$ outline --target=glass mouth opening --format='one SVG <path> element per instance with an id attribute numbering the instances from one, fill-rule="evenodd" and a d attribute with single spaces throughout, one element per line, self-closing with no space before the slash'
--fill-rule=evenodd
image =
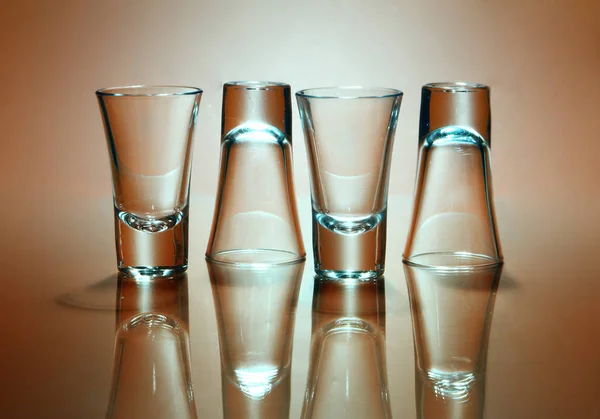
<path id="1" fill-rule="evenodd" d="M 441 92 L 461 93 L 476 92 L 490 89 L 487 85 L 477 83 L 461 82 L 436 82 L 434 83 L 429 83 L 424 85 L 422 89 L 426 89 Z"/>
<path id="2" fill-rule="evenodd" d="M 205 255 L 207 261 L 214 264 L 234 267 L 262 269 L 266 267 L 284 266 L 298 264 L 304 262 L 306 258 L 304 254 L 300 254 L 284 250 L 272 249 L 235 249 L 220 251 Z"/>
<path id="3" fill-rule="evenodd" d="M 96 93 L 98 96 L 121 97 L 154 97 L 177 96 L 197 95 L 202 93 L 203 91 L 199 88 L 188 86 L 158 85 L 132 85 L 130 86 L 124 86 L 104 88 L 97 90 Z"/>
<path id="4" fill-rule="evenodd" d="M 269 90 L 281 88 L 285 87 L 289 87 L 289 85 L 285 83 L 280 82 L 266 81 L 232 81 L 224 84 L 224 88 L 230 88 L 246 90 Z"/>
<path id="5" fill-rule="evenodd" d="M 386 98 L 398 97 L 404 95 L 400 90 L 389 88 L 353 86 L 339 86 L 337 87 L 329 87 L 305 89 L 297 92 L 296 96 L 301 98 L 320 99 L 363 99 Z"/>
<path id="6" fill-rule="evenodd" d="M 428 252 L 415 254 L 409 256 L 403 255 L 403 263 L 409 266 L 442 272 L 472 271 L 492 268 L 497 267 L 503 264 L 503 260 L 501 256 L 494 257 L 486 255 L 475 254 L 468 252 Z"/>

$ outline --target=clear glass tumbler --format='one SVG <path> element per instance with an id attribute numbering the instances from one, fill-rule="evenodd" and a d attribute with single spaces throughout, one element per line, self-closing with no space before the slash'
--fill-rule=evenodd
<path id="1" fill-rule="evenodd" d="M 290 86 L 285 83 L 253 81 L 227 82 L 223 87 L 221 154 L 219 182 L 211 233 L 205 256 L 215 262 L 238 264 L 267 263 L 296 263 L 305 259 L 305 252 L 297 214 L 292 171 L 292 138 Z"/>
<path id="2" fill-rule="evenodd" d="M 422 91 L 419 137 L 419 152 L 412 220 L 403 257 L 406 262 L 413 265 L 449 269 L 470 269 L 477 266 L 493 266 L 503 262 L 497 230 L 493 201 L 490 160 L 491 130 L 490 89 L 483 84 L 459 83 L 434 83 L 423 86 Z"/>
<path id="3" fill-rule="evenodd" d="M 373 278 L 383 273 L 385 264 L 387 197 L 391 157 L 395 130 L 403 92 L 394 89 L 351 87 L 304 89 L 296 94 L 309 156 L 313 214 L 313 239 L 314 263 L 317 274 L 330 278 Z"/>
<path id="4" fill-rule="evenodd" d="M 128 86 L 103 89 L 96 92 L 103 118 L 111 162 L 115 213 L 115 228 L 118 269 L 132 275 L 166 275 L 186 271 L 188 264 L 188 201 L 193 141 L 198 109 L 202 91 L 193 87 L 163 86 Z"/>

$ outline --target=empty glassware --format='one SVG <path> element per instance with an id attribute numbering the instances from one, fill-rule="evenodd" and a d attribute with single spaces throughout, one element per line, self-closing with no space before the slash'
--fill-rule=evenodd
<path id="1" fill-rule="evenodd" d="M 501 263 L 503 259 L 498 236 L 493 201 L 490 160 L 491 129 L 490 90 L 486 85 L 465 83 L 434 83 L 423 86 L 422 91 L 419 138 L 419 156 L 415 188 L 412 220 L 403 257 L 406 262 L 413 265 L 452 269 L 469 269 L 476 266 L 491 266 Z"/>
<path id="2" fill-rule="evenodd" d="M 241 264 L 248 263 L 295 263 L 306 258 L 297 213 L 292 174 L 291 111 L 290 86 L 282 83 L 268 82 L 231 82 L 224 85 L 223 92 L 221 155 L 219 183 L 211 233 L 206 252 L 207 258 L 216 262 Z"/>
<path id="3" fill-rule="evenodd" d="M 133 275 L 168 275 L 185 271 L 188 265 L 188 201 L 193 141 L 198 109 L 202 90 L 192 87 L 166 86 L 128 86 L 102 89 L 96 92 L 103 118 L 111 163 L 115 214 L 115 229 L 118 270 Z"/>
<path id="4" fill-rule="evenodd" d="M 311 184 L 313 215 L 313 240 L 314 264 L 317 274 L 329 278 L 373 278 L 383 273 L 385 261 L 388 183 L 393 142 L 402 95 L 398 90 L 381 88 L 335 87 L 302 90 L 296 94 L 308 152 Z"/>

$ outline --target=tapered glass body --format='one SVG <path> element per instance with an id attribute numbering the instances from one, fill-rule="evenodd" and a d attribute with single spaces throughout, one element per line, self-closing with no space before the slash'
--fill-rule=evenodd
<path id="1" fill-rule="evenodd" d="M 497 229 L 492 190 L 490 158 L 491 133 L 490 89 L 485 85 L 464 83 L 434 83 L 423 86 L 422 91 L 419 137 L 419 154 L 411 224 L 404 253 L 404 260 L 413 265 L 457 269 L 468 269 L 478 266 L 493 266 L 503 261 Z"/>
<path id="2" fill-rule="evenodd" d="M 309 374 L 302 414 L 303 419 L 332 418 L 363 419 L 391 418 L 387 379 L 385 345 L 385 283 L 383 277 L 369 280 L 353 281 L 336 281 L 316 276 L 313 297 L 312 331 Z"/>
<path id="3" fill-rule="evenodd" d="M 209 261 L 208 266 L 215 305 L 220 347 L 223 402 L 224 417 L 233 419 L 252 418 L 289 418 L 291 387 L 291 361 L 295 314 L 304 262 L 289 264 L 257 264 L 253 266 L 228 264 Z"/>
<path id="4" fill-rule="evenodd" d="M 223 99 L 221 153 L 219 183 L 211 233 L 206 252 L 207 259 L 218 262 L 238 264 L 267 263 L 294 263 L 306 259 L 297 213 L 292 170 L 291 102 L 289 85 L 275 82 L 229 82 L 223 86 Z"/>
<path id="5" fill-rule="evenodd" d="M 385 262 L 388 183 L 394 136 L 402 96 L 401 92 L 393 89 L 341 87 L 302 90 L 296 94 L 308 152 L 312 194 L 314 263 L 317 274 L 331 278 L 372 278 L 383 273 Z"/>
<path id="6" fill-rule="evenodd" d="M 144 419 L 197 418 L 191 376 L 191 369 L 188 328 L 188 295 L 186 274 L 180 274 L 172 277 L 130 278 L 120 274 L 118 279 L 115 346 L 113 380 L 107 414 L 108 418 Z"/>
<path id="7" fill-rule="evenodd" d="M 404 265 L 410 300 L 415 350 L 415 370 L 417 419 L 482 419 L 484 412 L 486 367 L 489 337 L 494 306 L 501 269 L 501 265 L 463 270 L 440 270 Z"/>
<path id="8" fill-rule="evenodd" d="M 188 264 L 188 201 L 194 130 L 202 90 L 196 88 L 171 86 L 131 86 L 129 87 L 101 89 L 96 92 L 102 114 L 107 139 L 112 171 L 117 259 L 119 270 L 134 275 L 166 275 L 186 271 Z"/>

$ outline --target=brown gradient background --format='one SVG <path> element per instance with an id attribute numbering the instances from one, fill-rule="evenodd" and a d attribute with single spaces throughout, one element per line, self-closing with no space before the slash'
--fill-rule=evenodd
<path id="1" fill-rule="evenodd" d="M 596 263 L 600 233 L 598 188 L 600 140 L 600 2 L 591 0 L 321 1 L 87 1 L 5 0 L 0 3 L 0 79 L 3 83 L 0 99 L 0 164 L 3 229 L 0 237 L 2 339 L 0 345 L 0 417 L 103 418 L 110 388 L 115 312 L 68 309 L 53 302 L 60 293 L 80 290 L 115 272 L 109 161 L 94 91 L 101 87 L 129 84 L 186 84 L 204 88 L 194 155 L 191 216 L 190 319 L 194 379 L 199 417 L 220 417 L 220 372 L 214 309 L 203 256 L 208 235 L 217 180 L 222 82 L 241 78 L 290 82 L 293 89 L 342 84 L 394 87 L 404 91 L 392 167 L 386 296 L 388 373 L 393 417 L 415 417 L 412 337 L 407 294 L 400 259 L 408 223 L 416 157 L 420 85 L 433 81 L 460 80 L 485 83 L 492 87 L 492 142 L 494 185 L 501 239 L 507 262 L 501 280 L 490 339 L 486 408 L 489 418 L 599 418 L 600 328 L 600 269 Z M 312 288 L 310 252 L 298 306 L 293 362 L 291 417 L 299 417 L 308 366 Z M 310 248 L 310 212 L 307 164 L 300 124 L 294 103 L 295 176 L 305 245 Z M 109 301 L 117 290 L 106 290 Z"/>
<path id="2" fill-rule="evenodd" d="M 188 84 L 204 88 L 196 147 L 193 191 L 213 195 L 216 186 L 222 82 L 232 80 L 265 79 L 289 82 L 294 91 L 309 87 L 350 84 L 395 87 L 404 91 L 393 163 L 391 193 L 412 193 L 421 84 L 433 81 L 462 80 L 489 84 L 492 89 L 494 171 L 497 196 L 524 195 L 574 197 L 578 191 L 594 187 L 600 143 L 592 134 L 600 130 L 600 4 L 595 0 L 521 1 L 464 0 L 456 1 L 219 1 L 63 1 L 4 0 L 0 5 L 3 95 L 0 115 L 4 142 L 2 175 L 17 177 L 22 183 L 8 182 L 9 189 L 32 194 L 59 187 L 64 193 L 91 196 L 106 194 L 110 187 L 108 161 L 99 114 L 93 93 L 99 87 L 129 84 Z M 298 114 L 294 115 L 297 182 L 298 193 L 308 193 L 307 168 Z"/>

